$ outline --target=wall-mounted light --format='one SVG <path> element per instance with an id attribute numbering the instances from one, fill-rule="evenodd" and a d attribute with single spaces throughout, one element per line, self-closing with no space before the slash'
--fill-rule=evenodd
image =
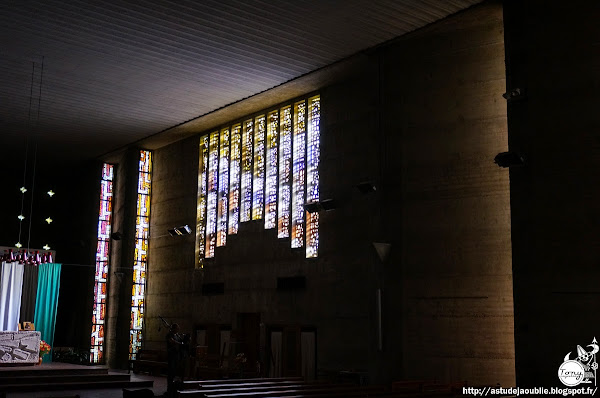
<path id="1" fill-rule="evenodd" d="M 508 151 L 510 152 L 505 152 L 497 154 L 495 158 L 494 157 L 494 162 L 500 167 L 506 168 L 516 166 L 521 166 L 524 164 L 524 160 L 522 156 L 515 152 Z"/>
<path id="2" fill-rule="evenodd" d="M 172 236 L 178 236 L 187 235 L 191 234 L 192 230 L 191 229 L 188 225 L 184 225 L 184 226 L 175 227 L 167 230 L 168 234 Z"/>
<path id="3" fill-rule="evenodd" d="M 363 194 L 367 194 L 376 191 L 376 187 L 374 183 L 370 181 L 366 181 L 360 183 L 356 185 L 356 188 Z"/>
<path id="4" fill-rule="evenodd" d="M 325 199 L 320 201 L 308 203 L 304 205 L 304 209 L 309 213 L 316 213 L 322 211 L 329 211 L 333 210 L 337 208 L 337 204 L 334 199 Z"/>

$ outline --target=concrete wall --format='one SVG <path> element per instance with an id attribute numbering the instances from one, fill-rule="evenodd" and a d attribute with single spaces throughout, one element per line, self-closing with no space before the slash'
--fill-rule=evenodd
<path id="1" fill-rule="evenodd" d="M 227 247 L 217 249 L 215 258 L 201 270 L 195 270 L 194 236 L 174 238 L 165 235 L 168 228 L 183 224 L 195 225 L 199 136 L 155 150 L 145 337 L 146 348 L 163 348 L 165 329 L 160 330 L 159 314 L 189 330 L 197 323 L 223 323 L 235 325 L 237 312 L 260 312 L 263 325 L 309 325 L 317 328 L 318 370 L 366 369 L 375 383 L 404 378 L 418 378 L 514 385 L 513 319 L 508 174 L 493 164 L 494 155 L 507 147 L 506 105 L 501 96 L 505 87 L 502 7 L 491 1 L 361 55 L 364 68 L 340 84 L 322 88 L 321 197 L 336 199 L 339 208 L 322 214 L 319 258 L 306 261 L 303 251 L 291 251 L 288 241 L 278 240 L 274 230 L 264 231 L 261 220 L 241 224 L 238 236 L 228 236 Z M 305 291 L 276 291 L 277 277 L 303 275 L 308 282 Z M 380 287 L 383 293 L 383 348 L 379 351 L 375 292 Z M 209 282 L 225 282 L 224 295 L 201 296 L 201 284 Z M 373 242 L 391 243 L 390 257 L 382 261 L 374 250 Z M 373 181 L 378 191 L 363 196 L 354 186 L 361 181 Z M 120 340 L 112 333 L 111 344 L 117 348 Z M 117 218 L 127 219 L 126 211 L 117 210 Z M 111 289 L 111 303 L 115 300 L 117 290 Z M 126 307 L 128 301 L 121 297 L 120 306 Z"/>
<path id="2" fill-rule="evenodd" d="M 533 1 L 508 1 L 505 6 L 506 48 L 508 88 L 521 88 L 525 93 L 525 98 L 510 103 L 508 109 L 510 149 L 521 153 L 525 159 L 525 166 L 510 171 L 515 312 L 515 334 L 517 381 L 520 386 L 562 386 L 557 377 L 558 368 L 568 352 L 573 360 L 579 344 L 590 352 L 592 339 L 599 336 L 600 322 L 596 315 L 598 303 L 598 235 L 596 231 L 599 218 L 600 188 L 598 181 L 600 166 L 600 113 L 597 108 L 600 103 L 600 54 L 597 50 L 600 36 L 600 3 L 592 1 L 569 3 Z"/>
<path id="3" fill-rule="evenodd" d="M 397 284 L 386 279 L 387 291 L 393 291 L 387 314 L 401 321 L 392 327 L 394 334 L 388 337 L 402 341 L 401 360 L 404 378 L 438 378 L 442 380 L 466 380 L 471 384 L 485 383 L 514 385 L 514 354 L 509 189 L 508 173 L 493 163 L 494 155 L 507 149 L 506 103 L 502 96 L 505 84 L 502 6 L 492 1 L 426 29 L 386 49 L 384 62 L 385 128 L 387 132 L 386 207 L 391 218 L 387 229 L 392 245 L 392 255 L 386 269 Z"/>

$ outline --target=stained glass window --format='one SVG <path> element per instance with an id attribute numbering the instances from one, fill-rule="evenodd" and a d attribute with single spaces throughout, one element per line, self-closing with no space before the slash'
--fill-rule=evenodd
<path id="1" fill-rule="evenodd" d="M 215 132 L 210 134 L 209 140 L 208 163 L 207 190 L 207 200 L 206 227 L 205 258 L 213 258 L 216 245 L 217 210 L 218 171 L 218 161 L 219 133 Z"/>
<path id="2" fill-rule="evenodd" d="M 255 119 L 254 152 L 254 160 L 253 191 L 252 220 L 257 220 L 262 219 L 264 210 L 264 196 L 265 174 L 265 146 L 266 124 L 266 119 L 263 114 Z"/>
<path id="3" fill-rule="evenodd" d="M 199 158 L 198 194 L 196 234 L 197 238 L 196 245 L 197 268 L 202 268 L 204 263 L 205 243 L 206 218 L 207 202 L 207 183 L 208 161 L 208 155 L 209 143 L 208 136 L 205 136 L 200 139 Z"/>
<path id="4" fill-rule="evenodd" d="M 229 129 L 222 129 L 220 136 L 220 150 L 219 171 L 218 194 L 217 234 L 217 247 L 225 246 L 226 242 L 227 232 L 228 199 L 229 185 L 229 145 L 230 133 Z"/>
<path id="5" fill-rule="evenodd" d="M 106 286 L 108 274 L 109 260 L 110 239 L 112 222 L 112 214 L 114 170 L 114 166 L 105 163 L 102 169 L 101 178 L 100 201 L 98 223 L 97 246 L 95 265 L 95 274 L 94 297 L 92 320 L 90 359 L 90 363 L 99 363 L 103 361 L 104 345 L 104 330 L 106 310 Z"/>
<path id="6" fill-rule="evenodd" d="M 242 144 L 241 182 L 241 197 L 240 222 L 246 222 L 251 220 L 252 200 L 252 174 L 253 148 L 253 120 L 249 120 L 243 123 Z"/>
<path id="7" fill-rule="evenodd" d="M 316 96 L 308 99 L 307 154 L 307 196 L 306 203 L 318 202 L 320 198 L 319 185 L 320 140 L 320 97 Z M 313 258 L 318 256 L 319 240 L 319 212 L 307 213 L 306 242 L 306 258 Z"/>
<path id="8" fill-rule="evenodd" d="M 144 315 L 145 289 L 149 235 L 150 200 L 151 188 L 152 158 L 152 152 L 143 150 L 140 153 L 138 180 L 138 188 L 137 209 L 133 274 L 130 333 L 130 359 L 136 359 L 136 355 L 142 344 L 142 334 Z"/>
<path id="9" fill-rule="evenodd" d="M 268 114 L 267 122 L 266 157 L 266 170 L 265 193 L 265 229 L 271 229 L 276 227 L 277 221 L 277 185 L 278 163 L 278 135 L 279 115 L 277 110 Z"/>
<path id="10" fill-rule="evenodd" d="M 239 234 L 239 222 L 264 219 L 264 229 L 277 228 L 277 238 L 290 238 L 291 248 L 306 247 L 306 258 L 317 257 L 319 245 L 319 214 L 305 212 L 305 204 L 319 202 L 320 116 L 320 96 L 315 96 L 259 115 L 201 138 L 197 220 L 197 249 L 199 265 L 203 265 L 203 259 L 215 257 L 215 246 L 226 246 L 226 235 Z"/>
<path id="11" fill-rule="evenodd" d="M 306 103 L 304 101 L 294 104 L 294 120 L 293 143 L 293 173 L 291 223 L 292 221 L 291 242 L 291 248 L 298 248 L 304 246 L 304 220 L 305 184 L 306 126 Z"/>
<path id="12" fill-rule="evenodd" d="M 289 235 L 291 192 L 292 144 L 292 118 L 291 107 L 282 108 L 280 115 L 280 140 L 279 163 L 279 192 L 278 215 L 278 238 L 287 238 Z"/>
<path id="13" fill-rule="evenodd" d="M 239 227 L 240 205 L 240 177 L 241 155 L 241 125 L 237 124 L 232 127 L 230 157 L 230 171 L 229 194 L 229 227 L 228 234 L 237 234 Z"/>

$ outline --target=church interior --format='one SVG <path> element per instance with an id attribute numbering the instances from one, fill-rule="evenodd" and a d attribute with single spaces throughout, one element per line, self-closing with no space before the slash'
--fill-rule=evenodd
<path id="1" fill-rule="evenodd" d="M 350 379 L 373 386 L 420 379 L 473 386 L 564 387 L 557 373 L 562 363 L 578 355 L 598 352 L 600 288 L 598 221 L 600 213 L 600 3 L 594 1 L 484 0 L 179 1 L 157 1 L 121 3 L 53 0 L 4 4 L 1 9 L 0 86 L 0 171 L 3 181 L 0 241 L 5 259 L 26 250 L 50 253 L 61 268 L 52 341 L 53 359 L 66 347 L 79 354 L 81 363 L 126 370 L 144 355 L 166 356 L 165 336 L 175 322 L 188 337 L 194 359 L 187 370 L 189 379 L 223 377 L 226 368 L 253 378 L 301 377 L 306 381 Z"/>

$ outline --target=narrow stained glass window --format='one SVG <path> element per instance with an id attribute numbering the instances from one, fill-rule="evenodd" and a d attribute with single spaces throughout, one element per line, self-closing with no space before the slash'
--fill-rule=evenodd
<path id="1" fill-rule="evenodd" d="M 252 220 L 258 220 L 263 218 L 264 204 L 265 166 L 265 146 L 266 124 L 266 119 L 264 115 L 255 118 L 254 154 L 253 198 L 252 213 Z"/>
<path id="2" fill-rule="evenodd" d="M 268 114 L 267 120 L 266 157 L 266 171 L 265 194 L 265 229 L 271 229 L 276 227 L 277 223 L 277 185 L 278 163 L 278 134 L 279 116 L 277 110 Z"/>
<path id="3" fill-rule="evenodd" d="M 292 145 L 292 122 L 291 107 L 282 108 L 280 115 L 279 173 L 279 193 L 278 216 L 278 238 L 285 238 L 289 237 L 291 190 Z"/>
<path id="4" fill-rule="evenodd" d="M 239 226 L 240 206 L 240 177 L 241 155 L 241 125 L 237 124 L 232 127 L 231 133 L 230 166 L 229 199 L 229 226 L 228 233 L 232 235 L 238 233 Z"/>
<path id="5" fill-rule="evenodd" d="M 241 182 L 241 197 L 240 222 L 246 222 L 251 220 L 252 200 L 252 181 L 253 143 L 253 120 L 249 120 L 243 123 L 242 144 Z"/>
<path id="6" fill-rule="evenodd" d="M 316 96 L 308 99 L 308 120 L 307 143 L 307 203 L 318 202 L 320 198 L 319 185 L 320 142 L 320 97 Z M 318 256 L 319 240 L 319 212 L 307 213 L 306 250 L 306 258 L 314 258 Z"/>
<path id="7" fill-rule="evenodd" d="M 208 165 L 207 188 L 207 202 L 206 225 L 205 258 L 213 258 L 216 245 L 217 210 L 218 171 L 219 143 L 219 132 L 212 132 L 209 137 Z"/>
<path id="8" fill-rule="evenodd" d="M 108 273 L 109 259 L 110 239 L 112 223 L 112 210 L 114 166 L 106 163 L 103 166 L 101 178 L 100 201 L 98 225 L 95 278 L 91 341 L 90 358 L 90 363 L 99 363 L 103 361 L 104 343 L 104 332 L 106 308 L 106 286 Z"/>
<path id="9" fill-rule="evenodd" d="M 219 172 L 218 195 L 217 235 L 217 247 L 221 247 L 226 245 L 227 229 L 228 202 L 229 182 L 229 153 L 230 149 L 229 145 L 230 133 L 228 128 L 221 130 L 220 139 L 220 149 Z"/>
<path id="10" fill-rule="evenodd" d="M 141 347 L 142 343 L 142 334 L 144 314 L 145 290 L 149 236 L 150 200 L 151 188 L 152 156 L 152 152 L 141 150 L 140 155 L 138 181 L 137 215 L 136 220 L 135 245 L 133 271 L 133 279 L 131 309 L 130 340 L 130 359 L 136 359 L 137 353 Z"/>
<path id="11" fill-rule="evenodd" d="M 208 158 L 209 140 L 208 136 L 204 136 L 200 139 L 199 156 L 198 196 L 197 209 L 197 216 L 196 235 L 197 239 L 196 244 L 196 249 L 197 267 L 202 269 L 203 265 L 205 249 L 206 210 L 207 208 L 207 184 Z"/>
<path id="12" fill-rule="evenodd" d="M 304 246 L 304 213 L 305 193 L 306 133 L 306 103 L 303 101 L 294 104 L 294 120 L 293 143 L 293 167 L 292 204 L 291 216 L 292 220 L 291 243 L 291 248 L 299 248 Z"/>

